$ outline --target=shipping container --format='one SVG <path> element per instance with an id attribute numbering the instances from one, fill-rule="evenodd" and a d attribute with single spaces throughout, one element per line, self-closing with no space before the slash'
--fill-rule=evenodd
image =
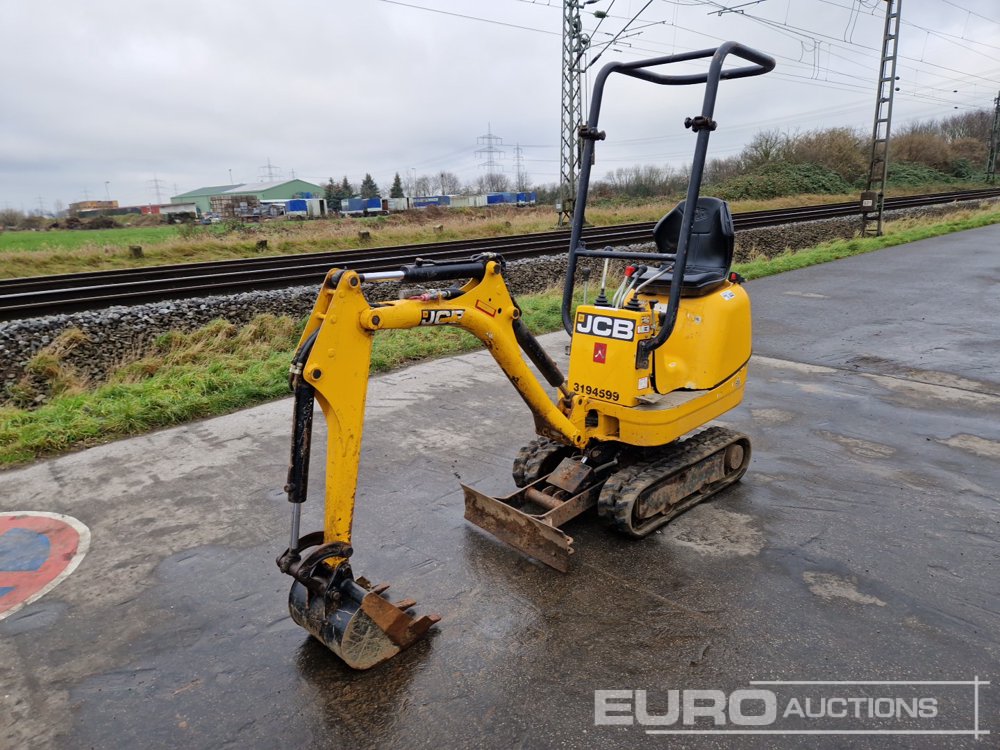
<path id="1" fill-rule="evenodd" d="M 285 209 L 286 215 L 293 216 L 308 216 L 308 207 L 306 199 L 292 199 L 285 202 Z"/>
<path id="2" fill-rule="evenodd" d="M 454 195 L 451 196 L 448 196 L 450 201 L 449 205 L 453 208 L 463 208 L 472 207 L 474 204 L 474 196 Z"/>
<path id="3" fill-rule="evenodd" d="M 400 198 L 389 198 L 384 201 L 384 208 L 388 211 L 404 211 L 409 209 L 409 199 L 405 197 Z"/>
<path id="4" fill-rule="evenodd" d="M 127 207 L 120 207 L 112 209 L 94 209 L 78 210 L 75 215 L 80 218 L 84 218 L 100 216 L 122 216 L 132 214 L 141 214 L 146 207 L 132 206 Z"/>
<path id="5" fill-rule="evenodd" d="M 325 198 L 310 198 L 305 201 L 307 209 L 308 215 L 311 218 L 319 218 L 327 215 L 327 203 Z"/>
<path id="6" fill-rule="evenodd" d="M 358 198 L 343 199 L 341 202 L 341 212 L 345 214 L 354 215 L 373 215 L 383 213 L 382 199 L 378 197 L 368 199 Z"/>
<path id="7" fill-rule="evenodd" d="M 509 204 L 513 205 L 517 203 L 517 194 L 510 192 L 504 192 L 500 193 L 491 193 L 486 195 L 487 205 L 494 205 Z"/>
<path id="8" fill-rule="evenodd" d="M 450 196 L 444 195 L 438 195 L 434 196 L 428 196 L 416 197 L 411 200 L 411 206 L 415 208 L 423 208 L 431 206 L 445 207 L 450 206 Z"/>

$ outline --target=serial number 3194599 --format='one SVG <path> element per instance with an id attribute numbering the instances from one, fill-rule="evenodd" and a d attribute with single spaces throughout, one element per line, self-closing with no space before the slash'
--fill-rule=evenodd
<path id="1" fill-rule="evenodd" d="M 578 393 L 594 397 L 600 399 L 612 401 L 619 401 L 620 397 L 619 392 L 607 389 L 593 387 L 593 386 L 576 383 L 573 387 L 573 390 Z"/>

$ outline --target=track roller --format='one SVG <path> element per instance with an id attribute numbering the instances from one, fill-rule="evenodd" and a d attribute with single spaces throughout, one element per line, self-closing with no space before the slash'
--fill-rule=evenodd
<path id="1" fill-rule="evenodd" d="M 747 470 L 751 453 L 749 438 L 745 435 L 719 427 L 711 427 L 678 443 L 669 446 L 658 456 L 635 463 L 613 474 L 605 483 L 598 501 L 599 514 L 623 534 L 635 538 L 645 537 L 683 512 L 740 479 Z"/>

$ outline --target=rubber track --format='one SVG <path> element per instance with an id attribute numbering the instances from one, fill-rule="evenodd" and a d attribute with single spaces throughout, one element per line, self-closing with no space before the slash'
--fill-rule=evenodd
<path id="1" fill-rule="evenodd" d="M 705 495 L 697 494 L 673 506 L 670 513 L 647 520 L 641 528 L 643 533 L 637 533 L 631 524 L 632 509 L 642 491 L 652 482 L 679 471 L 710 456 L 736 441 L 748 438 L 744 434 L 719 427 L 711 427 L 676 444 L 666 447 L 665 452 L 652 458 L 640 461 L 617 472 L 610 477 L 602 490 L 598 503 L 598 512 L 600 517 L 611 522 L 617 531 L 632 537 L 642 537 L 665 524 L 681 513 L 737 480 L 743 472 L 738 473 L 731 480 L 722 479 L 713 491 Z"/>
<path id="2" fill-rule="evenodd" d="M 544 470 L 546 461 L 550 458 L 561 453 L 568 457 L 573 451 L 571 447 L 544 437 L 534 439 L 527 445 L 521 448 L 514 461 L 512 474 L 516 487 L 522 488 L 542 477 L 546 473 Z"/>

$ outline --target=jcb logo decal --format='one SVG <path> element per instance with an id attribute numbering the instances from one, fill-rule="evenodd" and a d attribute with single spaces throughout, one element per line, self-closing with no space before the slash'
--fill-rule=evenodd
<path id="1" fill-rule="evenodd" d="M 462 319 L 464 312 L 462 309 L 455 310 L 443 309 L 438 309 L 434 310 L 422 310 L 420 325 L 436 325 L 456 323 Z"/>
<path id="2" fill-rule="evenodd" d="M 630 341 L 634 338 L 635 330 L 634 320 L 585 313 L 581 313 L 577 316 L 575 332 L 620 340 Z"/>

